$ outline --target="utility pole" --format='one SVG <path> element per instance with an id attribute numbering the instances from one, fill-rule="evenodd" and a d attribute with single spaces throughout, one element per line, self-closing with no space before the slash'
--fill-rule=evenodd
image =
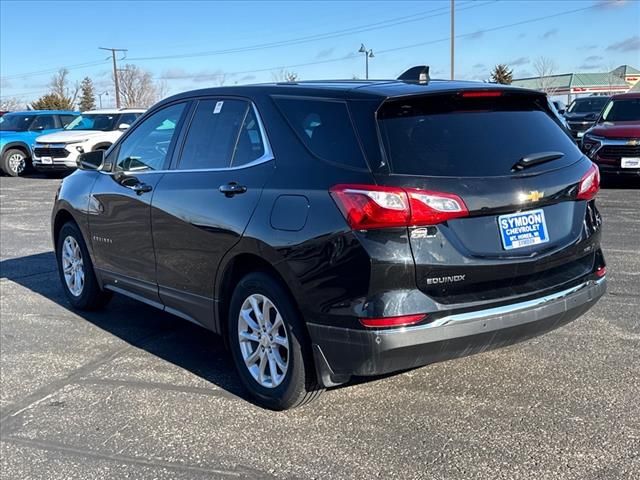
<path id="1" fill-rule="evenodd" d="M 450 5 L 451 14 L 450 19 L 451 24 L 450 27 L 451 32 L 450 45 L 450 67 L 451 71 L 450 75 L 452 81 L 454 78 L 454 47 L 455 49 L 454 41 L 455 43 L 454 26 L 455 8 L 454 1 L 456 0 L 451 0 Z"/>
<path id="2" fill-rule="evenodd" d="M 112 55 L 113 68 L 113 72 L 115 87 L 115 98 L 116 108 L 120 108 L 119 82 L 118 77 L 118 72 L 116 60 L 116 52 L 127 52 L 127 49 L 123 49 L 109 48 L 99 47 L 99 49 L 110 51 Z"/>

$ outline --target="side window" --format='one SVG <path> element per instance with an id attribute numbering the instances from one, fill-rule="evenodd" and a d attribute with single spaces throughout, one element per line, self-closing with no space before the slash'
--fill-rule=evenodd
<path id="1" fill-rule="evenodd" d="M 288 122 L 299 138 L 314 155 L 324 160 L 358 168 L 367 168 L 350 119 L 346 103 L 339 101 L 329 101 L 275 97 L 274 100 Z"/>
<path id="2" fill-rule="evenodd" d="M 121 124 L 126 124 L 131 126 L 139 115 L 141 114 L 137 113 L 124 113 L 126 114 L 122 114 L 119 120 L 117 125 L 115 125 L 115 129 L 116 128 Z"/>
<path id="3" fill-rule="evenodd" d="M 62 127 L 65 127 L 71 123 L 76 117 L 75 115 L 59 115 L 59 117 Z"/>
<path id="4" fill-rule="evenodd" d="M 116 171 L 160 170 L 164 167 L 171 144 L 175 136 L 177 126 L 185 108 L 185 103 L 179 103 L 164 108 L 156 112 L 139 124 L 120 145 L 116 162 Z"/>
<path id="5" fill-rule="evenodd" d="M 254 108 L 249 108 L 239 134 L 237 143 L 231 166 L 241 166 L 249 163 L 263 156 L 265 152 L 264 142 Z"/>
<path id="6" fill-rule="evenodd" d="M 238 137 L 238 133 L 246 114 L 249 104 L 245 101 L 229 99 L 220 100 L 210 99 L 199 101 L 193 116 L 185 141 L 178 167 L 180 169 L 198 169 L 225 168 L 230 165 L 232 156 Z"/>
<path id="7" fill-rule="evenodd" d="M 37 115 L 30 129 L 35 131 L 40 130 L 55 129 L 56 127 L 55 119 L 53 115 Z"/>

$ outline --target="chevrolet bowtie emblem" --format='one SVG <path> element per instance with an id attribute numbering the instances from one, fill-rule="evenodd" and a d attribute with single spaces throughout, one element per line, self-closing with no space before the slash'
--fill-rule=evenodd
<path id="1" fill-rule="evenodd" d="M 531 191 L 527 194 L 523 193 L 520 194 L 519 198 L 521 202 L 528 201 L 536 202 L 537 201 L 544 197 L 544 192 L 535 191 Z"/>
<path id="2" fill-rule="evenodd" d="M 636 139 L 632 139 L 627 141 L 627 145 L 636 146 L 636 145 L 640 145 L 640 140 Z"/>

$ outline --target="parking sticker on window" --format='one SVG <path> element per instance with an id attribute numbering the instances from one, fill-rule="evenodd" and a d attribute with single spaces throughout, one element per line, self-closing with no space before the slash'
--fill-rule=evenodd
<path id="1" fill-rule="evenodd" d="M 217 114 L 221 111 L 224 101 L 218 101 L 215 106 L 213 113 L 213 114 Z"/>

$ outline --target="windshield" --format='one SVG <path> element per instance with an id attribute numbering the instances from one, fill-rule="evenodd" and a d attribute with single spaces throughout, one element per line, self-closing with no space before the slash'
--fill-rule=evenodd
<path id="1" fill-rule="evenodd" d="M 567 111 L 570 113 L 594 113 L 598 114 L 609 100 L 609 98 L 605 97 L 592 97 L 588 98 L 576 99 L 570 106 Z"/>
<path id="2" fill-rule="evenodd" d="M 65 127 L 66 130 L 93 130 L 110 131 L 115 129 L 116 118 L 119 116 L 115 114 L 82 114 Z"/>
<path id="3" fill-rule="evenodd" d="M 546 101 L 526 98 L 477 98 L 461 99 L 429 96 L 422 99 L 389 101 L 381 109 L 378 115 L 381 133 L 391 169 L 394 173 L 409 175 L 468 177 L 511 175 L 513 165 L 523 157 L 542 152 L 559 152 L 564 155 L 564 159 L 531 168 L 546 169 L 577 160 L 581 155 L 576 146 L 549 111 L 544 108 Z"/>
<path id="4" fill-rule="evenodd" d="M 631 98 L 629 99 L 624 99 L 612 101 L 607 105 L 602 115 L 601 122 L 620 122 L 633 121 L 637 122 L 640 121 L 640 98 Z"/>
<path id="5" fill-rule="evenodd" d="M 27 131 L 32 122 L 34 115 L 6 114 L 0 118 L 0 131 L 13 131 L 20 132 Z"/>

